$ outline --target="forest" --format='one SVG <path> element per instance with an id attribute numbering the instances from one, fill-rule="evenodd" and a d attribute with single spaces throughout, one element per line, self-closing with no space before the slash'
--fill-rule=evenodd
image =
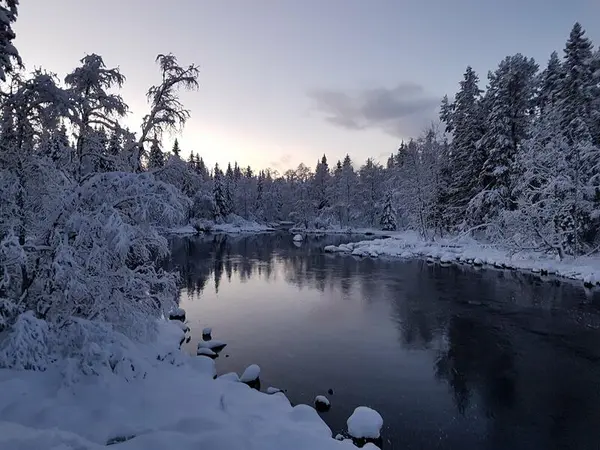
<path id="1" fill-rule="evenodd" d="M 18 1 L 0 1 L 0 333 L 6 332 L 0 346 L 0 367 L 43 369 L 58 359 L 73 360 L 78 370 L 93 373 L 100 366 L 114 368 L 113 354 L 98 349 L 118 345 L 118 335 L 143 342 L 155 333 L 156 321 L 173 306 L 178 284 L 177 274 L 161 269 L 155 262 L 170 252 L 162 230 L 193 223 L 226 222 L 237 216 L 263 223 L 290 220 L 304 228 L 368 227 L 389 230 L 417 230 L 425 240 L 456 233 L 472 233 L 495 244 L 567 256 L 596 252 L 600 239 L 600 51 L 595 49 L 578 23 L 572 29 L 561 57 L 554 52 L 542 70 L 533 59 L 518 54 L 504 58 L 487 76 L 486 88 L 472 68 L 467 67 L 456 94 L 441 101 L 439 125 L 432 124 L 421 136 L 401 142 L 384 166 L 372 158 L 360 164 L 347 155 L 343 161 L 329 162 L 324 154 L 313 170 L 304 164 L 283 173 L 237 165 L 206 167 L 200 149 L 162 148 L 163 137 L 181 130 L 192 113 L 180 102 L 179 91 L 199 89 L 202 74 L 195 64 L 181 65 L 173 54 L 157 55 L 156 83 L 147 90 L 148 107 L 139 129 L 130 130 L 122 123 L 129 110 L 119 91 L 126 81 L 124 73 L 97 54 L 85 55 L 74 69 L 63 77 L 41 68 L 28 73 L 13 43 Z"/>

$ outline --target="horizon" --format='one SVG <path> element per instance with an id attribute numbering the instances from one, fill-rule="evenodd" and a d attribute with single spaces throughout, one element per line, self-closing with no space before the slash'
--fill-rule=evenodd
<path id="1" fill-rule="evenodd" d="M 131 110 L 125 122 L 136 132 L 147 109 L 144 92 L 159 79 L 154 60 L 157 54 L 172 52 L 184 66 L 193 63 L 200 66 L 199 91 L 181 93 L 182 102 L 192 115 L 181 134 L 166 135 L 162 147 L 169 152 L 175 137 L 179 140 L 184 160 L 191 151 L 201 156 L 209 167 L 237 162 L 241 167 L 270 168 L 282 173 L 303 163 L 312 169 L 324 153 L 332 166 L 348 152 L 357 167 L 370 157 L 383 164 L 404 139 L 417 138 L 428 123 L 437 122 L 437 111 L 443 95 L 453 96 L 468 64 L 478 73 L 482 89 L 487 83 L 487 75 L 505 56 L 518 53 L 534 58 L 543 70 L 552 50 L 561 53 L 572 26 L 578 19 L 600 15 L 600 4 L 585 0 L 549 8 L 543 0 L 510 1 L 524 11 L 516 17 L 509 14 L 510 5 L 478 5 L 472 0 L 462 0 L 451 5 L 435 0 L 426 5 L 416 2 L 400 5 L 388 1 L 374 6 L 357 1 L 306 2 L 301 4 L 286 2 L 251 5 L 237 0 L 227 6 L 205 2 L 181 1 L 177 8 L 157 2 L 132 1 L 123 6 L 116 0 L 107 0 L 102 8 L 72 0 L 66 0 L 57 5 L 38 0 L 30 0 L 20 7 L 15 41 L 28 71 L 40 66 L 58 75 L 61 81 L 85 54 L 96 53 L 103 57 L 107 67 L 120 67 L 127 80 L 121 92 Z M 580 21 L 592 42 L 599 42 L 598 30 L 587 30 L 585 21 Z M 104 33 L 105 22 L 113 22 L 110 34 Z M 93 13 L 94 21 L 85 20 Z M 156 33 L 166 23 L 167 29 Z M 505 25 L 510 19 L 512 30 Z"/>

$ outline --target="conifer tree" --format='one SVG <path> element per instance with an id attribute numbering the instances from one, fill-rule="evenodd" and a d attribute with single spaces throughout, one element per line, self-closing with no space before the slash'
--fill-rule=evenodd
<path id="1" fill-rule="evenodd" d="M 386 194 L 383 211 L 380 222 L 381 226 L 384 231 L 397 231 L 396 214 L 393 207 L 392 194 L 393 193 L 389 192 Z"/>

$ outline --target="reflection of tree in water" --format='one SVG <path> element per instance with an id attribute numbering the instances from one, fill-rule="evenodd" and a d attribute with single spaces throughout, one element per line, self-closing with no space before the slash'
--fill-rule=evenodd
<path id="1" fill-rule="evenodd" d="M 275 265 L 280 265 L 285 281 L 298 287 L 311 286 L 323 292 L 327 289 L 341 288 L 342 292 L 349 294 L 355 279 L 360 279 L 361 289 L 370 298 L 374 297 L 380 286 L 369 277 L 363 276 L 372 273 L 373 269 L 370 265 L 360 264 L 352 258 L 338 258 L 333 265 L 329 259 L 331 255 L 324 255 L 322 251 L 323 246 L 347 241 L 348 237 L 310 237 L 298 248 L 294 246 L 290 236 L 285 234 L 236 236 L 215 234 L 211 236 L 175 238 L 171 239 L 172 257 L 164 264 L 169 270 L 179 270 L 184 285 L 192 295 L 201 293 L 212 276 L 217 292 L 223 280 L 223 273 L 229 283 L 235 275 L 242 283 L 256 276 L 269 282 L 278 273 L 274 269 Z"/>
<path id="2" fill-rule="evenodd" d="M 491 416 L 497 414 L 500 410 L 511 408 L 515 399 L 514 368 L 514 357 L 510 341 L 501 336 L 500 332 L 489 323 L 482 323 L 469 317 L 453 316 L 450 321 L 447 333 L 448 349 L 440 354 L 435 367 L 437 376 L 447 381 L 453 390 L 457 408 L 462 414 L 467 409 L 476 390 L 479 395 L 486 409 L 486 413 Z"/>

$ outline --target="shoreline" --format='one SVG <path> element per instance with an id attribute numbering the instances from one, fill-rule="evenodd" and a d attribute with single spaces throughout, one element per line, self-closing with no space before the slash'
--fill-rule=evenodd
<path id="1" fill-rule="evenodd" d="M 544 276 L 553 276 L 566 280 L 582 282 L 584 287 L 590 289 L 600 288 L 600 256 L 571 258 L 560 261 L 539 253 L 531 252 L 521 252 L 512 254 L 507 250 L 495 246 L 482 244 L 471 238 L 464 238 L 458 242 L 447 239 L 430 242 L 424 241 L 414 233 L 406 232 L 399 232 L 387 238 L 352 242 L 336 246 L 332 245 L 324 247 L 324 252 L 372 258 L 387 257 L 400 260 L 404 259 L 423 258 L 430 262 L 436 262 L 443 266 L 453 264 L 470 265 L 474 267 L 491 268 L 502 270 L 516 270 Z"/>

